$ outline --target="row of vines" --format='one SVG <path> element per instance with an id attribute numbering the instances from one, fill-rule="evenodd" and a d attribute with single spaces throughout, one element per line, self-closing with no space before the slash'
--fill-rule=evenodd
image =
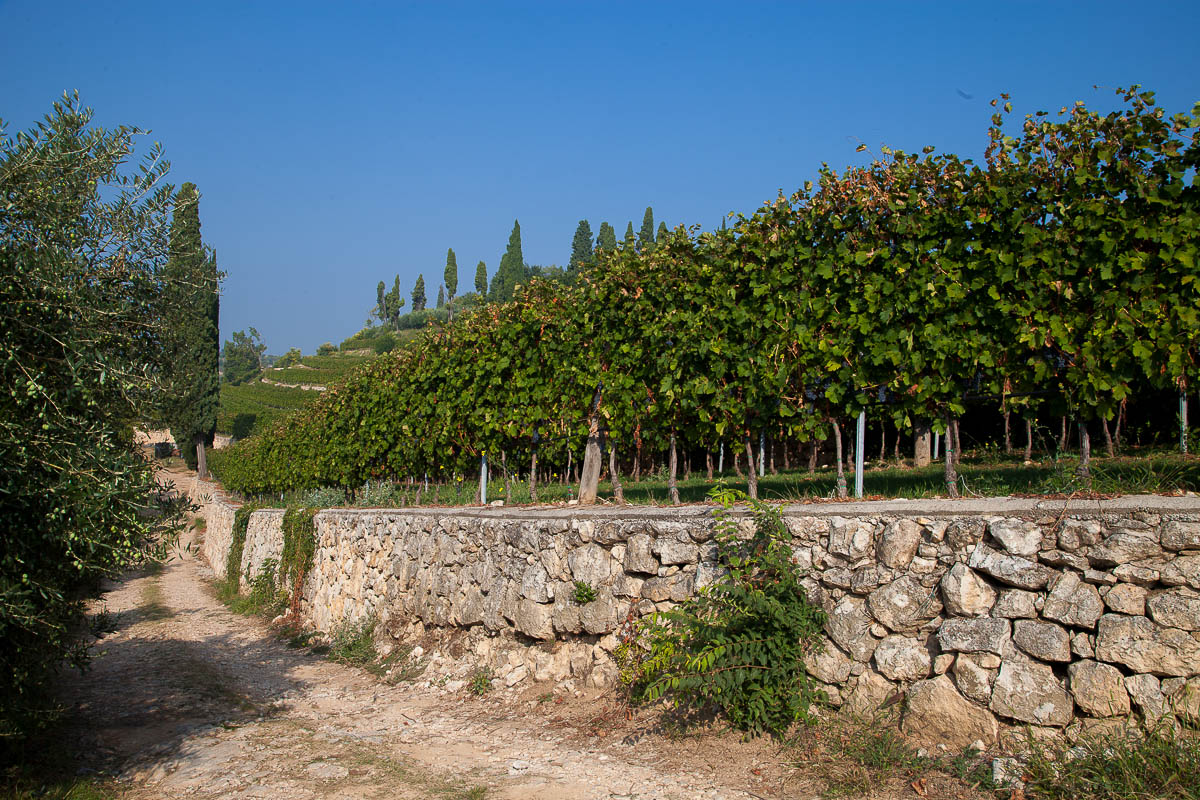
<path id="1" fill-rule="evenodd" d="M 611 459 L 648 447 L 669 448 L 672 472 L 676 446 L 714 448 L 721 441 L 752 458 L 761 434 L 803 440 L 831 435 L 840 443 L 845 423 L 865 409 L 903 429 L 950 429 L 972 399 L 994 398 L 996 406 L 1028 415 L 1048 409 L 1077 419 L 1086 469 L 1088 421 L 1111 418 L 1136 385 L 1190 392 L 1200 366 L 1200 290 L 1197 286 L 1199 110 L 1171 116 L 1156 107 L 1152 93 L 1119 89 L 1116 111 L 1101 114 L 1078 103 L 1055 116 L 1039 111 L 1012 125 L 1011 104 L 999 100 L 981 165 L 927 148 L 921 155 L 885 150 L 867 166 L 820 172 L 819 179 L 712 234 L 677 229 L 650 251 L 600 252 L 597 266 L 572 286 L 533 281 L 510 304 L 488 305 L 375 361 L 301 411 L 221 455 L 214 467 L 229 488 L 249 495 L 322 486 L 355 487 L 374 479 L 464 474 L 478 469 L 481 453 L 532 466 L 547 447 L 590 445 L 583 481 L 599 469 L 599 439 L 607 440 Z M 945 459 L 947 491 L 955 495 L 954 459 Z"/>

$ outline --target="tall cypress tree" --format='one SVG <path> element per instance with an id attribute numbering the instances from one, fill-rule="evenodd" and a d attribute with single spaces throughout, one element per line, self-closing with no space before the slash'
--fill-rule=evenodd
<path id="1" fill-rule="evenodd" d="M 635 249 L 637 244 L 634 231 L 631 220 L 627 226 L 627 228 L 622 245 L 622 249 Z"/>
<path id="2" fill-rule="evenodd" d="M 669 236 L 669 230 L 665 224 L 666 223 L 660 221 L 658 227 L 656 239 L 656 244 L 661 243 Z"/>
<path id="3" fill-rule="evenodd" d="M 506 302 L 512 299 L 516 286 L 525 281 L 527 277 L 527 271 L 524 263 L 519 222 L 515 220 L 506 251 L 502 257 L 496 274 L 493 278 L 488 299 L 497 302 Z"/>
<path id="4" fill-rule="evenodd" d="M 164 295 L 165 315 L 171 322 L 170 354 L 167 380 L 170 385 L 170 397 L 164 410 L 164 418 L 189 469 L 198 467 L 197 447 L 210 447 L 214 438 L 219 400 L 219 278 L 215 252 L 203 246 L 199 213 L 199 196 L 195 183 L 183 183 L 175 199 L 169 243 L 168 260 L 164 270 L 171 291 Z"/>
<path id="5" fill-rule="evenodd" d="M 444 283 L 449 299 L 452 300 L 456 295 L 458 280 L 458 270 L 456 256 L 452 248 L 447 250 L 447 257 L 444 275 Z"/>
<path id="6" fill-rule="evenodd" d="M 437 299 L 436 308 L 440 309 L 446 306 L 446 301 L 445 286 L 439 286 L 439 290 Z"/>
<path id="7" fill-rule="evenodd" d="M 585 219 L 579 222 L 572 243 L 572 252 L 567 271 L 568 277 L 572 279 L 582 270 L 589 268 L 595 264 L 595 256 L 592 241 L 592 233 L 589 222 Z"/>
<path id="8" fill-rule="evenodd" d="M 423 274 L 419 274 L 418 278 L 414 287 L 412 294 L 412 310 L 415 312 L 424 310 L 426 306 L 425 282 L 424 284 Z"/>
<path id="9" fill-rule="evenodd" d="M 453 320 L 453 308 L 452 303 L 456 293 L 458 282 L 458 270 L 456 256 L 452 248 L 448 248 L 446 265 L 444 273 L 444 285 L 448 293 L 448 299 L 451 304 L 448 310 L 448 320 Z M 439 300 L 438 308 L 445 305 Z"/>
<path id="10" fill-rule="evenodd" d="M 612 225 L 607 222 L 602 222 L 600 226 L 597 238 L 596 247 L 600 249 L 612 252 L 617 250 L 617 241 L 615 231 Z"/>
<path id="11" fill-rule="evenodd" d="M 475 279 L 475 288 L 481 300 L 486 299 L 488 288 L 488 279 L 485 261 L 480 260 L 477 265 Z"/>
<path id="12" fill-rule="evenodd" d="M 643 221 L 638 234 L 638 246 L 640 251 L 644 253 L 650 252 L 655 246 L 655 238 L 654 217 L 652 207 L 648 206 L 645 211 Z"/>
<path id="13" fill-rule="evenodd" d="M 385 282 L 379 281 L 377 288 L 377 305 L 375 311 L 375 316 L 379 319 L 382 324 L 386 324 L 388 319 L 387 311 L 386 288 Z"/>
<path id="14" fill-rule="evenodd" d="M 387 324 L 393 327 L 397 326 L 400 313 L 400 309 L 404 306 L 405 300 L 401 295 L 399 277 L 397 273 L 394 279 L 394 283 L 392 289 L 386 294 L 387 316 Z"/>

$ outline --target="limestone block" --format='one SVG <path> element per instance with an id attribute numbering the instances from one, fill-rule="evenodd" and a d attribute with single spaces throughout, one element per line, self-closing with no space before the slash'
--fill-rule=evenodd
<path id="1" fill-rule="evenodd" d="M 892 579 L 893 574 L 890 570 L 871 563 L 854 571 L 851 576 L 850 591 L 855 594 L 867 594 Z"/>
<path id="2" fill-rule="evenodd" d="M 993 616 L 1013 619 L 1018 618 L 1034 618 L 1038 616 L 1036 604 L 1037 595 L 1033 592 L 1017 589 L 1004 589 L 1000 591 L 996 602 L 991 611 Z"/>
<path id="3" fill-rule="evenodd" d="M 614 595 L 626 597 L 641 597 L 645 580 L 631 575 L 624 572 L 619 572 L 614 580 L 612 590 Z"/>
<path id="4" fill-rule="evenodd" d="M 832 568 L 824 571 L 820 576 L 822 582 L 829 586 L 840 589 L 847 590 L 851 588 L 853 576 L 849 570 L 844 568 Z"/>
<path id="5" fill-rule="evenodd" d="M 1124 685 L 1134 705 L 1149 722 L 1156 721 L 1170 711 L 1167 700 L 1162 691 L 1159 679 L 1151 675 L 1143 674 L 1136 674 L 1124 677 Z"/>
<path id="6" fill-rule="evenodd" d="M 886 527 L 879 541 L 876 552 L 878 560 L 887 567 L 902 569 L 910 564 L 922 540 L 922 526 L 911 520 L 902 519 L 891 523 Z"/>
<path id="7" fill-rule="evenodd" d="M 574 580 L 586 582 L 594 588 L 598 587 L 608 581 L 612 573 L 613 562 L 609 553 L 602 547 L 594 543 L 589 543 L 571 551 L 568 557 L 568 565 Z"/>
<path id="8" fill-rule="evenodd" d="M 527 568 L 522 579 L 521 590 L 522 596 L 540 604 L 552 600 L 549 582 L 549 577 L 545 568 L 539 560 Z"/>
<path id="9" fill-rule="evenodd" d="M 856 661 L 865 662 L 870 660 L 878 641 L 870 635 L 871 619 L 866 611 L 864 602 L 857 598 L 847 596 L 843 598 L 828 612 L 825 629 L 830 638 L 853 656 Z"/>
<path id="10" fill-rule="evenodd" d="M 696 545 L 689 542 L 682 542 L 669 539 L 660 539 L 652 545 L 652 552 L 659 557 L 661 565 L 671 565 L 694 564 L 698 558 L 699 550 Z"/>
<path id="11" fill-rule="evenodd" d="M 693 594 L 695 582 L 694 573 L 687 573 L 679 572 L 672 575 L 654 577 L 646 580 L 642 587 L 642 597 L 655 602 L 661 602 L 669 600 L 679 602 L 688 598 Z"/>
<path id="12" fill-rule="evenodd" d="M 999 730 L 997 720 L 989 711 L 972 703 L 960 694 L 949 677 L 943 675 L 916 684 L 909 690 L 902 725 L 903 732 L 916 741 L 932 747 L 942 744 L 953 751 L 960 751 L 978 740 L 990 747 L 996 740 Z"/>
<path id="13" fill-rule="evenodd" d="M 542 640 L 550 640 L 554 639 L 553 609 L 551 605 L 536 603 L 527 599 L 523 599 L 518 603 L 513 623 L 519 631 L 532 638 Z"/>
<path id="14" fill-rule="evenodd" d="M 1025 558 L 996 551 L 980 543 L 974 549 L 968 562 L 969 566 L 983 572 L 1004 583 L 1021 589 L 1034 590 L 1044 588 L 1049 582 L 1053 574 L 1049 568 Z"/>
<path id="15" fill-rule="evenodd" d="M 1131 583 L 1146 587 L 1150 587 L 1159 582 L 1161 576 L 1159 570 L 1139 566 L 1131 564 L 1122 564 L 1112 569 L 1112 574 L 1120 581 Z"/>
<path id="16" fill-rule="evenodd" d="M 896 685 L 890 682 L 877 672 L 867 669 L 857 678 L 853 689 L 846 698 L 843 710 L 855 716 L 862 717 L 868 717 L 878 710 L 884 703 L 890 699 L 897 690 Z"/>
<path id="17" fill-rule="evenodd" d="M 990 708 L 1000 716 L 1036 725 L 1062 727 L 1070 723 L 1073 716 L 1073 701 L 1070 695 L 1060 684 L 1051 667 L 1016 655 L 1007 655 L 993 686 Z"/>
<path id="18" fill-rule="evenodd" d="M 1170 551 L 1191 550 L 1200 550 L 1200 522 L 1191 522 L 1169 521 L 1162 526 L 1160 533 L 1162 547 Z"/>
<path id="19" fill-rule="evenodd" d="M 697 591 L 715 583 L 727 574 L 728 570 L 717 563 L 712 561 L 701 561 L 697 566 L 695 577 L 695 587 Z"/>
<path id="20" fill-rule="evenodd" d="M 1130 712 L 1130 701 L 1121 672 L 1111 665 L 1089 660 L 1072 663 L 1068 670 L 1071 691 L 1078 707 L 1085 712 L 1095 717 L 1123 716 Z"/>
<path id="21" fill-rule="evenodd" d="M 1125 665 L 1135 673 L 1148 673 L 1160 676 L 1187 676 L 1200 672 L 1200 643 L 1183 631 L 1175 628 L 1163 628 L 1144 616 L 1126 616 L 1106 613 L 1100 620 L 1097 636 L 1096 655 L 1098 660 Z"/>
<path id="22" fill-rule="evenodd" d="M 1193 589 L 1200 589 L 1200 554 L 1186 555 L 1181 554 L 1170 561 L 1162 568 L 1160 580 L 1164 584 L 1170 586 L 1188 586 Z"/>
<path id="23" fill-rule="evenodd" d="M 452 607 L 452 615 L 457 625 L 468 626 L 479 624 L 484 621 L 484 597 L 478 586 L 468 585 L 461 596 Z"/>
<path id="24" fill-rule="evenodd" d="M 1060 550 L 1049 550 L 1038 553 L 1038 560 L 1043 563 L 1056 568 L 1068 568 L 1076 570 L 1082 573 L 1090 569 L 1088 560 L 1083 556 Z"/>
<path id="25" fill-rule="evenodd" d="M 1135 616 L 1145 615 L 1145 600 L 1148 594 L 1145 588 L 1133 584 L 1123 583 L 1112 587 L 1104 597 L 1104 603 L 1111 610 L 1118 613 Z"/>
<path id="26" fill-rule="evenodd" d="M 602 587 L 597 593 L 596 599 L 580 606 L 580 621 L 586 633 L 595 635 L 607 633 L 615 629 L 620 620 L 611 590 Z"/>
<path id="27" fill-rule="evenodd" d="M 871 553 L 874 543 L 874 525 L 869 522 L 854 518 L 848 519 L 840 517 L 831 517 L 830 522 L 830 529 L 828 550 L 832 553 L 854 560 L 861 558 Z"/>
<path id="28" fill-rule="evenodd" d="M 1080 632 L 1071 638 L 1071 650 L 1072 654 L 1078 657 L 1087 659 L 1094 658 L 1095 652 L 1093 638 L 1084 632 Z"/>
<path id="29" fill-rule="evenodd" d="M 875 649 L 874 658 L 877 670 L 887 678 L 894 681 L 913 681 L 929 677 L 932 665 L 931 657 L 927 648 L 915 638 L 893 635 L 882 639 Z"/>
<path id="30" fill-rule="evenodd" d="M 580 606 L 570 597 L 565 595 L 560 597 L 556 596 L 552 609 L 552 623 L 556 631 L 563 633 L 576 634 L 582 632 L 582 623 L 580 613 Z"/>
<path id="31" fill-rule="evenodd" d="M 624 562 L 624 570 L 631 573 L 656 574 L 659 566 L 658 562 L 652 553 L 653 540 L 650 536 L 644 533 L 633 534 L 627 541 Z"/>
<path id="32" fill-rule="evenodd" d="M 849 679 L 854 662 L 829 639 L 825 638 L 819 651 L 815 650 L 806 653 L 803 660 L 809 674 L 823 682 L 836 685 L 841 684 Z"/>
<path id="33" fill-rule="evenodd" d="M 937 599 L 936 592 L 924 587 L 912 577 L 904 576 L 888 585 L 871 592 L 867 601 L 870 612 L 874 618 L 894 632 L 899 632 L 914 629 L 935 616 L 942 610 L 942 603 Z"/>
<path id="34" fill-rule="evenodd" d="M 1160 625 L 1190 631 L 1200 630 L 1200 596 L 1186 589 L 1178 589 L 1155 595 L 1146 603 L 1149 617 Z"/>
<path id="35" fill-rule="evenodd" d="M 1064 628 L 1054 623 L 1023 619 L 1013 622 L 1013 642 L 1026 653 L 1043 661 L 1060 662 L 1069 662 L 1071 658 L 1070 636 Z"/>
<path id="36" fill-rule="evenodd" d="M 985 666 L 978 654 L 959 653 L 954 659 L 952 669 L 955 683 L 960 692 L 967 697 L 985 705 L 990 702 L 992 689 L 997 672 L 998 663 L 994 666 Z"/>
<path id="37" fill-rule="evenodd" d="M 1042 544 L 1043 537 L 1040 527 L 1033 523 L 1017 519 L 1000 519 L 989 523 L 988 532 L 994 540 L 1000 543 L 1004 550 L 1017 556 L 1032 556 L 1037 554 Z"/>
<path id="38" fill-rule="evenodd" d="M 1010 621 L 1002 618 L 951 618 L 943 622 L 937 633 L 937 639 L 942 651 L 975 653 L 982 652 L 1001 654 L 1011 635 Z"/>
<path id="39" fill-rule="evenodd" d="M 1121 532 L 1112 534 L 1087 551 L 1087 557 L 1094 566 L 1116 566 L 1160 555 L 1162 551 L 1156 539 L 1138 532 Z"/>
<path id="40" fill-rule="evenodd" d="M 986 525 L 983 520 L 975 518 L 961 518 L 953 521 L 946 527 L 945 540 L 953 550 L 959 551 L 973 547 L 981 542 L 986 530 Z"/>
<path id="41" fill-rule="evenodd" d="M 1179 719 L 1184 720 L 1193 725 L 1200 723 L 1200 677 L 1188 680 L 1180 687 L 1171 692 L 1168 700 L 1171 710 Z"/>
<path id="42" fill-rule="evenodd" d="M 942 599 L 946 609 L 951 614 L 957 616 L 980 616 L 988 614 L 997 598 L 997 593 L 990 585 L 964 564 L 956 564 L 941 579 L 940 586 Z"/>
<path id="43" fill-rule="evenodd" d="M 1078 627 L 1093 629 L 1105 608 L 1096 588 L 1089 584 L 1084 583 L 1076 573 L 1068 571 L 1063 573 L 1055 582 L 1042 610 L 1042 617 Z"/>

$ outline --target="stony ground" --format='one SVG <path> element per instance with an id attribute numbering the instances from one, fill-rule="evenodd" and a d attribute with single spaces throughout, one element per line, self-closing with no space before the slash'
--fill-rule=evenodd
<path id="1" fill-rule="evenodd" d="M 368 673 L 286 646 L 261 620 L 234 615 L 218 602 L 211 587 L 212 573 L 197 558 L 193 548 L 180 550 L 163 568 L 135 576 L 108 589 L 101 602 L 111 629 L 96 644 L 94 667 L 68 685 L 68 700 L 73 706 L 73 749 L 84 756 L 84 768 L 117 775 L 129 798 L 675 798 L 743 798 L 767 796 L 762 758 L 770 755 L 770 745 L 752 745 L 733 763 L 724 743 L 676 742 L 635 730 L 602 697 L 499 696 L 482 698 L 425 685 L 387 685 Z"/>

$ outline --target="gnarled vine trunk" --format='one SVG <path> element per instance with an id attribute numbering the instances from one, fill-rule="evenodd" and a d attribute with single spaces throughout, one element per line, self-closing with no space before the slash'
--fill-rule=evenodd
<path id="1" fill-rule="evenodd" d="M 957 469 L 956 468 L 957 460 L 955 451 L 957 445 L 951 433 L 954 421 L 947 415 L 944 455 L 944 482 L 949 498 L 959 498 Z"/>
<path id="2" fill-rule="evenodd" d="M 672 432 L 669 439 L 668 470 L 668 487 L 670 500 L 671 504 L 678 505 L 680 501 L 677 483 L 677 475 L 678 463 L 676 434 Z"/>
<path id="3" fill-rule="evenodd" d="M 583 465 L 580 477 L 580 484 L 578 500 L 581 505 L 588 505 L 596 502 L 598 494 L 598 486 L 601 468 L 600 430 L 601 426 L 599 410 L 602 394 L 602 387 L 598 385 L 593 395 L 588 421 L 589 430 Z"/>
<path id="4" fill-rule="evenodd" d="M 835 444 L 835 450 L 837 466 L 837 475 L 836 490 L 838 499 L 846 499 L 848 495 L 847 484 L 844 467 L 843 450 L 843 445 L 840 425 L 836 419 L 831 419 Z"/>
<path id="5" fill-rule="evenodd" d="M 920 420 L 913 422 L 914 448 L 914 467 L 927 467 L 931 462 L 931 443 L 932 435 L 929 421 Z"/>
<path id="6" fill-rule="evenodd" d="M 748 430 L 744 437 L 744 447 L 748 462 L 747 476 L 748 486 L 747 494 L 752 499 L 758 499 L 758 481 L 751 436 Z M 735 469 L 737 466 L 737 460 L 735 457 Z"/>

